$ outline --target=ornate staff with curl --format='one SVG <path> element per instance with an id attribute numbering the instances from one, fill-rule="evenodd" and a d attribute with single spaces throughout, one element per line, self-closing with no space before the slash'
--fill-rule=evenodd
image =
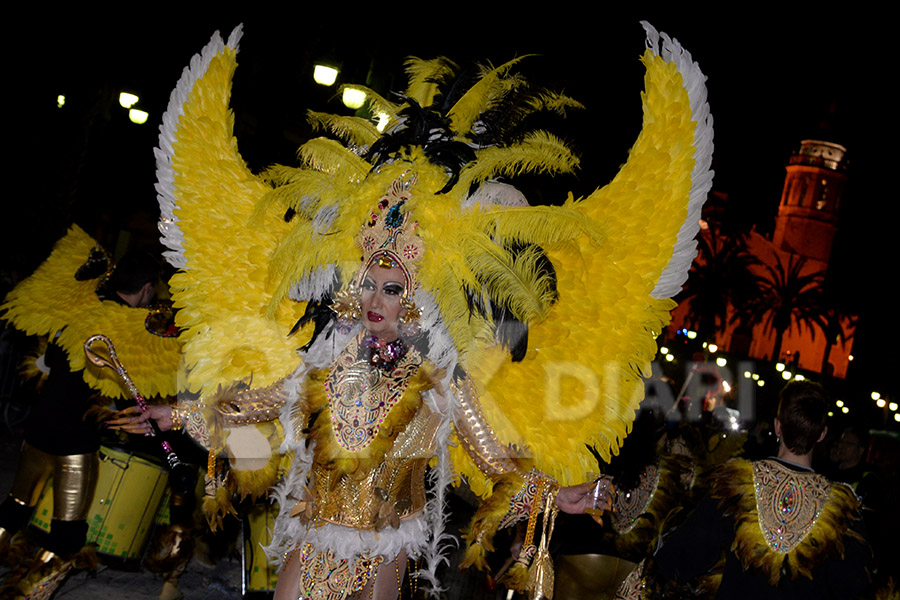
<path id="1" fill-rule="evenodd" d="M 100 368 L 111 368 L 120 378 L 135 401 L 139 409 L 144 413 L 147 409 L 147 403 L 117 356 L 115 346 L 109 338 L 102 334 L 96 334 L 89 337 L 84 343 L 84 351 L 89 362 Z M 187 465 L 181 462 L 168 440 L 161 440 L 161 446 L 165 455 L 166 462 L 173 471 L 178 467 Z M 109 359 L 105 358 L 94 351 L 92 347 L 96 341 L 106 346 Z M 153 437 L 161 437 L 162 433 L 155 421 L 151 419 L 147 421 L 151 429 L 149 435 Z"/>

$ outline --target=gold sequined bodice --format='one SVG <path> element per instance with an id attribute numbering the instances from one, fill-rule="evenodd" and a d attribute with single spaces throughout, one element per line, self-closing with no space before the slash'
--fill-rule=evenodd
<path id="1" fill-rule="evenodd" d="M 366 461 L 359 464 L 364 473 L 347 473 L 317 459 L 314 464 L 312 486 L 314 495 L 310 517 L 318 522 L 329 522 L 360 529 L 382 529 L 389 526 L 397 528 L 400 520 L 418 513 L 425 507 L 425 472 L 428 462 L 435 452 L 435 440 L 441 418 L 423 404 L 410 423 L 397 438 L 383 460 L 374 465 Z"/>
<path id="2" fill-rule="evenodd" d="M 307 395 L 307 404 L 315 419 L 312 425 L 312 437 L 315 447 L 308 492 L 302 499 L 295 514 L 315 524 L 331 523 L 359 529 L 379 530 L 388 527 L 398 527 L 400 521 L 421 511 L 425 505 L 425 480 L 428 461 L 437 453 L 437 431 L 444 419 L 425 404 L 424 396 L 432 386 L 430 365 L 422 364 L 419 354 L 412 348 L 390 373 L 382 372 L 359 360 L 358 345 L 351 343 L 328 372 L 311 373 Z"/>

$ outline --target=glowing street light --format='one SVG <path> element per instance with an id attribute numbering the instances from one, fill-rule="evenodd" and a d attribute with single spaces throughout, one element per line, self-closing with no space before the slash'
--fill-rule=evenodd
<path id="1" fill-rule="evenodd" d="M 61 94 L 57 96 L 57 106 L 60 108 L 64 106 L 66 99 L 64 95 Z"/>
<path id="2" fill-rule="evenodd" d="M 134 123 L 138 124 L 142 124 L 146 122 L 149 116 L 147 112 L 137 109 L 131 108 L 133 109 L 129 109 L 129 119 Z"/>
<path id="3" fill-rule="evenodd" d="M 752 375 L 750 371 L 745 371 L 743 375 L 744 375 L 745 378 L 751 378 Z"/>
<path id="4" fill-rule="evenodd" d="M 781 372 L 783 372 L 785 369 L 785 364 L 778 362 L 775 367 L 776 371 Z"/>
<path id="5" fill-rule="evenodd" d="M 338 69 L 324 65 L 318 64 L 314 66 L 313 77 L 314 81 L 319 84 L 325 86 L 330 86 L 335 83 L 338 73 Z"/>
<path id="6" fill-rule="evenodd" d="M 898 404 L 895 402 L 891 402 L 888 406 L 891 411 L 896 412 L 898 408 Z"/>
<path id="7" fill-rule="evenodd" d="M 718 348 L 716 344 L 709 344 L 708 347 L 710 353 L 714 353 L 717 352 Z"/>
<path id="8" fill-rule="evenodd" d="M 121 92 L 119 95 L 119 103 L 121 107 L 128 109 L 132 108 L 139 100 L 138 96 L 134 94 L 126 92 Z"/>
<path id="9" fill-rule="evenodd" d="M 727 364 L 727 359 L 723 357 L 719 357 L 716 359 L 716 363 L 718 367 L 725 367 Z"/>
<path id="10" fill-rule="evenodd" d="M 686 334 L 686 335 L 688 338 L 689 339 L 695 339 L 697 336 L 697 332 L 689 330 L 688 330 Z"/>
<path id="11" fill-rule="evenodd" d="M 846 406 L 845 406 L 841 409 L 844 414 L 850 413 L 849 412 L 849 408 Z"/>
<path id="12" fill-rule="evenodd" d="M 668 354 L 669 353 L 669 349 L 667 347 L 663 346 L 664 347 L 660 347 L 659 352 L 664 355 Z"/>
<path id="13" fill-rule="evenodd" d="M 789 371 L 783 371 L 782 374 L 782 378 L 785 380 L 790 380 L 792 377 L 792 373 Z"/>
<path id="14" fill-rule="evenodd" d="M 876 405 L 880 408 L 884 408 L 886 405 L 886 401 L 883 399 L 879 399 L 876 401 Z"/>
<path id="15" fill-rule="evenodd" d="M 357 89 L 347 87 L 349 88 L 344 88 L 342 95 L 342 101 L 345 106 L 351 109 L 359 109 L 365 103 L 366 95 L 364 91 Z"/>
<path id="16" fill-rule="evenodd" d="M 757 379 L 757 384 L 759 387 L 763 387 L 765 385 L 765 381 L 761 379 L 759 379 L 758 381 Z"/>
<path id="17" fill-rule="evenodd" d="M 880 397 L 880 393 L 876 391 L 873 391 L 871 394 L 871 399 L 877 401 Z"/>
<path id="18" fill-rule="evenodd" d="M 835 403 L 837 407 L 842 407 L 844 406 L 844 402 L 842 400 L 838 399 Z"/>

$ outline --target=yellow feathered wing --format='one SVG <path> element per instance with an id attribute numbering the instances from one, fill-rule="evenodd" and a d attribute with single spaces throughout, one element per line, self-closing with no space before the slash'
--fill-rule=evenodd
<path id="1" fill-rule="evenodd" d="M 704 77 L 686 51 L 645 24 L 649 47 L 641 59 L 647 70 L 643 97 L 643 128 L 625 165 L 611 183 L 581 201 L 569 200 L 560 210 L 577 210 L 588 216 L 601 233 L 564 242 L 541 244 L 556 269 L 558 299 L 544 320 L 531 324 L 526 359 L 512 364 L 505 350 L 494 345 L 480 348 L 467 361 L 467 369 L 476 382 L 483 411 L 501 441 L 532 453 L 537 468 L 567 485 L 583 481 L 598 465 L 585 446 L 594 446 L 605 460 L 617 451 L 628 432 L 643 394 L 642 376 L 649 374 L 649 365 L 656 352 L 655 339 L 669 320 L 669 311 L 676 305 L 670 298 L 679 291 L 695 253 L 694 236 L 699 226 L 699 212 L 711 184 L 712 125 L 705 99 Z M 470 479 L 474 489 L 489 493 L 490 487 L 461 449 L 452 451 L 458 469 Z"/>
<path id="2" fill-rule="evenodd" d="M 280 278 L 270 276 L 268 265 L 279 241 L 291 230 L 282 210 L 274 205 L 256 215 L 253 207 L 271 188 L 249 170 L 239 154 L 233 132 L 233 115 L 229 108 L 232 77 L 236 66 L 237 45 L 241 32 L 238 26 L 225 43 L 217 32 L 202 52 L 193 58 L 172 94 L 160 131 L 160 146 L 157 152 L 159 202 L 161 207 L 161 228 L 169 262 L 182 269 L 170 282 L 176 308 L 188 371 L 186 387 L 206 399 L 213 397 L 218 387 L 244 381 L 256 387 L 266 386 L 291 372 L 299 362 L 296 350 L 305 343 L 302 332 L 288 339 L 288 333 L 303 313 L 304 305 L 286 298 L 267 316 L 270 300 Z"/>
<path id="3" fill-rule="evenodd" d="M 84 379 L 90 387 L 109 397 L 116 398 L 129 397 L 116 375 L 111 369 L 100 369 L 86 363 L 83 344 L 89 336 L 100 333 L 107 335 L 114 342 L 119 357 L 140 392 L 147 397 L 176 395 L 176 372 L 181 360 L 180 345 L 176 338 L 165 338 L 149 333 L 145 327 L 147 309 L 136 309 L 110 301 L 101 301 L 95 292 L 99 280 L 76 281 L 75 273 L 86 261 L 96 242 L 77 226 L 72 226 L 67 235 L 58 241 L 48 259 L 31 275 L 10 292 L 1 310 L 5 311 L 4 318 L 29 335 L 47 335 L 52 341 L 57 332 L 61 332 L 55 342 L 66 351 L 71 371 L 84 370 Z"/>

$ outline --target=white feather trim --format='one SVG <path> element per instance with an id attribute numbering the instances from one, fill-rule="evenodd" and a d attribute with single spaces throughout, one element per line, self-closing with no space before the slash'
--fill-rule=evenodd
<path id="1" fill-rule="evenodd" d="M 527 199 L 521 191 L 511 185 L 492 180 L 488 180 L 481 184 L 475 192 L 465 198 L 461 204 L 462 209 L 466 209 L 477 206 L 481 207 L 500 206 L 522 207 L 529 206 Z"/>
<path id="2" fill-rule="evenodd" d="M 344 349 L 358 334 L 362 328 L 361 324 L 356 324 L 346 333 L 340 333 L 333 323 L 319 335 L 315 342 L 304 355 L 303 362 L 314 368 L 329 368 Z"/>
<path id="3" fill-rule="evenodd" d="M 689 196 L 688 214 L 679 231 L 673 253 L 651 294 L 656 299 L 668 298 L 677 294 L 686 280 L 692 262 L 696 255 L 696 236 L 699 230 L 700 212 L 712 185 L 713 121 L 707 101 L 706 80 L 697 63 L 692 61 L 691 54 L 676 41 L 664 33 L 659 33 L 647 21 L 641 21 L 647 35 L 646 46 L 667 61 L 674 63 L 682 76 L 684 87 L 688 93 L 692 114 L 692 119 L 696 124 L 694 136 L 695 162 L 691 177 L 692 184 Z"/>
<path id="4" fill-rule="evenodd" d="M 160 128 L 158 147 L 154 149 L 157 167 L 157 182 L 155 186 L 161 214 L 158 226 L 161 235 L 161 242 L 169 249 L 163 253 L 170 264 L 177 268 L 186 268 L 183 243 L 184 239 L 174 212 L 178 206 L 172 164 L 174 153 L 173 146 L 179 121 L 184 112 L 184 106 L 195 84 L 206 72 L 212 59 L 228 46 L 237 51 L 242 32 L 242 25 L 238 25 L 231 33 L 226 44 L 218 31 L 214 33 L 209 43 L 197 54 L 192 57 L 189 66 L 185 68 L 175 88 L 172 92 Z"/>
<path id="5" fill-rule="evenodd" d="M 431 409 L 445 416 L 437 433 L 438 447 L 438 463 L 429 473 L 430 498 L 426 504 L 425 512 L 429 527 L 428 543 L 424 553 L 425 557 L 424 568 L 413 574 L 429 584 L 429 595 L 437 599 L 444 590 L 437 577 L 437 571 L 441 563 L 448 563 L 447 552 L 451 546 L 458 546 L 458 540 L 450 534 L 446 533 L 447 507 L 446 493 L 454 478 L 454 474 L 449 454 L 449 444 L 451 416 L 455 413 L 457 406 L 457 398 L 451 394 L 441 400 L 446 404 L 443 411 L 438 410 L 433 393 L 428 393 L 425 401 Z"/>
<path id="6" fill-rule="evenodd" d="M 296 301 L 302 302 L 310 300 L 318 300 L 327 296 L 333 289 L 337 271 L 337 265 L 332 263 L 318 268 L 296 283 L 289 292 L 289 296 Z"/>
<path id="7" fill-rule="evenodd" d="M 444 376 L 441 382 L 446 390 L 458 361 L 458 353 L 451 337 L 445 326 L 438 307 L 430 293 L 420 287 L 415 293 L 413 299 L 417 307 L 421 309 L 420 326 L 428 335 L 429 346 L 426 358 L 438 369 L 443 369 Z"/>

